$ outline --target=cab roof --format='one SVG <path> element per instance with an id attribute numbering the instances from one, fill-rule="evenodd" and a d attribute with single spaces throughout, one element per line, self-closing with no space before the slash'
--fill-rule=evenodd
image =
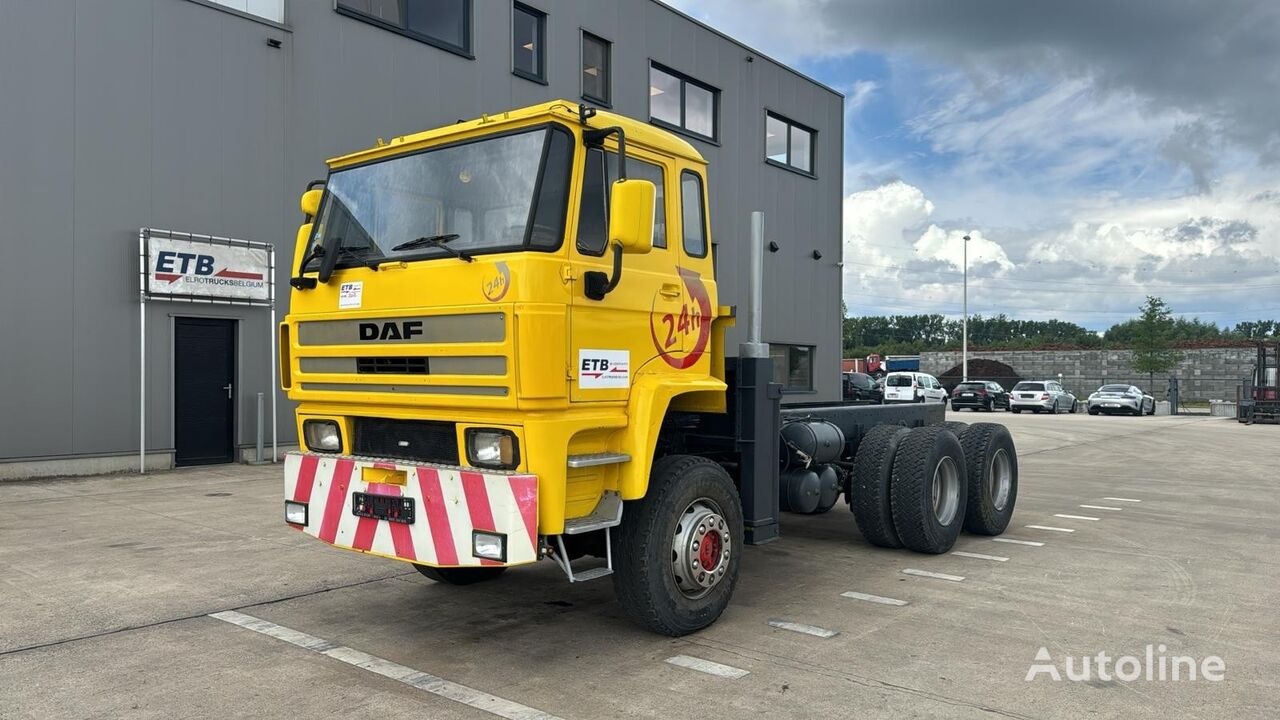
<path id="1" fill-rule="evenodd" d="M 453 124 L 412 134 L 392 138 L 388 143 L 380 140 L 377 146 L 329 159 L 327 163 L 332 169 L 397 155 L 443 143 L 460 136 L 474 136 L 480 131 L 487 133 L 536 124 L 540 121 L 557 121 L 573 127 L 581 127 L 579 119 L 579 104 L 566 100 L 556 100 Z M 706 165 L 706 160 L 690 143 L 670 132 L 632 118 L 602 110 L 597 110 L 587 122 L 586 128 L 595 129 L 617 126 L 624 130 L 628 144 L 643 146 L 650 150 Z"/>

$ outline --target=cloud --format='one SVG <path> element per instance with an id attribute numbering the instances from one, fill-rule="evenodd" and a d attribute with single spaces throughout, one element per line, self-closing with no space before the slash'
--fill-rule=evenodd
<path id="1" fill-rule="evenodd" d="M 1203 192 L 1210 180 L 1212 149 L 1218 143 L 1236 145 L 1264 164 L 1280 164 L 1280 4 L 1271 0 L 1125 0 L 1087 0 L 1059 3 L 990 0 L 913 2 L 868 0 L 676 0 L 678 5 L 790 62 L 846 56 L 859 51 L 888 53 L 959 73 L 977 94 L 997 103 L 1032 78 L 1076 98 L 1085 86 L 1091 100 L 1068 109 L 1074 114 L 1105 105 L 1113 95 L 1143 117 L 1159 120 L 1167 160 L 1187 169 L 1195 186 Z M 1032 101 L 1027 113 L 1065 98 L 1053 93 Z M 1020 116 L 1014 115 L 1001 130 L 1022 131 Z M 1165 127 L 1170 119 L 1182 120 L 1176 127 Z"/>

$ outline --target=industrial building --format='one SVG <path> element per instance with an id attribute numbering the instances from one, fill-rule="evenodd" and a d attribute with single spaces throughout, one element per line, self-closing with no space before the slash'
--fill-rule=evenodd
<path id="1" fill-rule="evenodd" d="M 252 455 L 261 426 L 269 443 L 273 423 L 283 448 L 295 443 L 291 404 L 277 395 L 275 418 L 258 423 L 258 394 L 269 400 L 277 387 L 271 360 L 272 315 L 265 303 L 232 305 L 140 299 L 139 229 L 150 228 L 274 245 L 275 318 L 286 313 L 300 192 L 325 176 L 325 160 L 398 135 L 558 98 L 609 108 L 687 137 L 710 163 L 710 204 L 721 296 L 728 303 L 744 302 L 749 213 L 764 210 L 768 242 L 765 332 L 788 400 L 839 400 L 843 96 L 656 0 L 122 0 L 51 0 L 0 4 L 0 308 L 0 371 L 4 411 L 0 416 L 0 478 L 137 470 L 143 443 L 147 468 L 228 462 Z"/>

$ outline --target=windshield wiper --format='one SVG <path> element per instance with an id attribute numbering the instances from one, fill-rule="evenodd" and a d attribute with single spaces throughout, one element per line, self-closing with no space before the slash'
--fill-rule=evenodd
<path id="1" fill-rule="evenodd" d="M 447 243 L 459 238 L 459 234 L 453 233 L 421 237 L 393 246 L 392 251 L 400 251 L 423 247 L 431 247 L 438 248 L 468 263 L 474 262 L 474 258 L 466 252 L 448 247 Z"/>
<path id="2" fill-rule="evenodd" d="M 362 266 L 375 271 L 379 271 L 379 263 L 369 260 L 362 255 L 355 252 L 355 248 L 339 245 L 336 250 L 339 258 L 345 257 L 350 259 Z"/>

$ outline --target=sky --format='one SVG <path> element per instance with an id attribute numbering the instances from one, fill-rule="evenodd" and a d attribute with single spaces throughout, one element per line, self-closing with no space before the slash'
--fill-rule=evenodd
<path id="1" fill-rule="evenodd" d="M 1280 0 L 1077 0 L 1068 3 L 1007 0 L 669 0 L 675 7 L 844 93 L 844 298 L 851 315 L 937 313 L 958 316 L 962 305 L 963 235 L 969 235 L 969 312 L 1032 319 L 1064 319 L 1098 331 L 1134 315 L 1147 294 L 1163 297 L 1177 314 L 1225 324 L 1280 316 Z"/>

